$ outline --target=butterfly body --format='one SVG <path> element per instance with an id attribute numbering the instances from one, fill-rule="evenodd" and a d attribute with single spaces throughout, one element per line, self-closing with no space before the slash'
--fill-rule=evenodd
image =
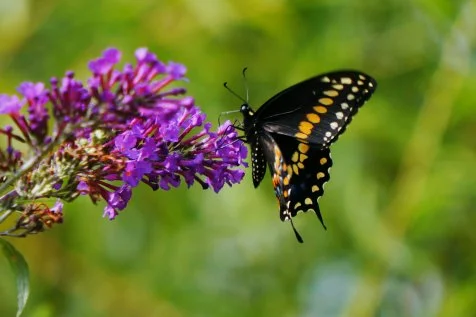
<path id="1" fill-rule="evenodd" d="M 370 98 L 376 87 L 376 81 L 366 74 L 355 71 L 337 71 L 313 77 L 288 88 L 277 94 L 266 102 L 255 112 L 246 104 L 242 105 L 240 110 L 244 117 L 243 126 L 245 141 L 250 144 L 251 154 L 253 183 L 256 188 L 265 176 L 266 168 L 270 169 L 274 191 L 279 203 L 281 220 L 291 220 L 300 211 L 314 210 L 320 221 L 324 225 L 317 200 L 324 194 L 323 186 L 330 178 L 329 170 L 332 165 L 329 146 L 338 139 L 360 107 Z M 299 241 L 303 241 L 294 228 Z"/>

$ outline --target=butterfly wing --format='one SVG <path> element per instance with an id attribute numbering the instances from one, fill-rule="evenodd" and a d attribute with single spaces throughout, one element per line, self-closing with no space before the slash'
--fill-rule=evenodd
<path id="1" fill-rule="evenodd" d="M 290 182 L 291 184 L 291 189 L 289 211 L 292 217 L 296 216 L 299 211 L 305 212 L 311 209 L 313 209 L 325 229 L 325 225 L 319 207 L 318 200 L 324 193 L 324 184 L 330 180 L 330 169 L 332 165 L 332 161 L 329 148 L 319 148 L 315 147 L 308 150 L 309 158 L 303 162 L 304 167 L 300 168 L 298 173 L 294 172 Z M 292 163 L 293 169 L 300 164 Z"/>
<path id="2" fill-rule="evenodd" d="M 271 133 L 285 135 L 325 147 L 336 141 L 339 135 L 343 133 L 346 127 L 358 110 L 370 97 L 375 90 L 376 86 L 375 80 L 364 73 L 353 71 L 337 71 L 314 77 L 292 86 L 271 98 L 256 112 L 263 129 Z"/>
<path id="3" fill-rule="evenodd" d="M 296 215 L 300 211 L 314 210 L 320 221 L 325 226 L 319 209 L 318 200 L 324 193 L 324 185 L 330 178 L 329 170 L 332 165 L 332 161 L 329 149 L 310 145 L 290 137 L 279 135 L 273 135 L 265 132 L 260 135 L 260 143 L 272 174 L 272 181 L 275 192 L 280 208 L 280 217 L 282 221 L 289 220 Z"/>
<path id="4" fill-rule="evenodd" d="M 292 216 L 289 212 L 290 192 L 291 179 L 293 175 L 291 166 L 288 166 L 284 158 L 283 153 L 274 139 L 272 135 L 265 131 L 263 131 L 260 135 L 258 139 L 260 146 L 271 171 L 272 181 L 276 197 L 280 206 L 280 217 L 282 221 L 287 220 Z"/>

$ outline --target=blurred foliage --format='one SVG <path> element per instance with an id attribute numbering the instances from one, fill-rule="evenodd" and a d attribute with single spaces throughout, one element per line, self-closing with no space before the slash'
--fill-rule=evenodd
<path id="1" fill-rule="evenodd" d="M 223 1 L 217 0 L 119 1 L 0 0 L 0 92 L 12 93 L 21 80 L 45 81 L 73 69 L 80 78 L 87 78 L 87 60 L 98 56 L 109 45 L 124 51 L 123 61 L 132 61 L 135 48 L 147 46 L 162 59 L 182 62 L 188 66 L 188 90 L 214 123 L 221 111 L 236 110 L 241 103 L 221 86 L 226 80 L 235 91 L 242 93 L 241 69 L 247 65 L 251 103 L 256 108 L 280 89 L 321 72 L 345 68 L 359 69 L 375 77 L 379 84 L 376 94 L 361 110 L 343 137 L 333 147 L 334 168 L 320 205 L 329 230 L 324 231 L 313 214 L 298 215 L 295 222 L 306 242 L 299 246 L 288 224 L 281 223 L 270 180 L 254 191 L 249 174 L 242 184 L 216 194 L 197 188 L 155 192 L 139 187 L 128 209 L 112 222 L 101 217 L 103 205 L 93 206 L 86 198 L 64 207 L 66 223 L 40 235 L 11 241 L 25 256 L 32 271 L 32 289 L 25 316 L 451 316 L 471 316 L 476 310 L 476 253 L 475 207 L 476 203 L 476 53 L 476 8 L 473 0 L 423 0 Z M 6 261 L 1 260 L 0 316 L 12 316 L 15 311 L 15 283 Z"/>

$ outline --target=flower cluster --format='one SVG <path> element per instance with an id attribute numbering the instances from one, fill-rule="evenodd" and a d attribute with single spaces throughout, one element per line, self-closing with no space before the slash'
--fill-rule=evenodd
<path id="1" fill-rule="evenodd" d="M 112 220 L 126 207 L 132 196 L 132 188 L 142 182 L 154 189 L 166 190 L 179 186 L 182 180 L 189 186 L 197 182 L 205 189 L 212 188 L 216 193 L 226 184 L 230 185 L 240 182 L 243 177 L 247 150 L 231 123 L 227 121 L 214 132 L 205 116 L 195 104 L 193 98 L 186 96 L 184 88 L 169 88 L 171 84 L 184 79 L 186 69 L 182 64 L 161 62 L 154 54 L 143 48 L 136 50 L 136 65 L 126 64 L 122 70 L 116 69 L 122 54 L 116 49 L 106 49 L 101 57 L 88 63 L 92 74 L 85 84 L 75 78 L 73 73 L 68 71 L 62 80 L 52 78 L 48 89 L 41 83 L 24 82 L 17 90 L 22 97 L 0 94 L 0 114 L 9 115 L 15 125 L 0 129 L 0 135 L 6 136 L 5 148 L 0 147 L 0 224 L 11 214 L 20 215 L 14 228 L 0 233 L 4 235 L 23 235 L 41 231 L 55 223 L 62 222 L 62 201 L 71 201 L 80 195 L 89 195 L 94 203 L 104 198 L 107 203 L 103 214 Z M 57 198 L 55 206 L 49 208 L 43 200 Z M 28 115 L 21 114 L 26 105 Z"/>

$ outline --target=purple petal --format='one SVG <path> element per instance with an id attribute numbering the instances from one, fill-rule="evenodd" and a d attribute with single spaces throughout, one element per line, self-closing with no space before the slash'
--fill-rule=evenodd
<path id="1" fill-rule="evenodd" d="M 167 66 L 167 71 L 175 80 L 182 79 L 185 75 L 187 70 L 185 66 L 182 64 L 177 63 L 173 62 L 169 62 L 169 63 Z"/>
<path id="2" fill-rule="evenodd" d="M 20 101 L 18 97 L 16 96 L 11 96 L 4 94 L 0 94 L 0 114 L 7 114 L 18 113 L 19 111 L 22 107 L 24 103 L 24 101 Z"/>

